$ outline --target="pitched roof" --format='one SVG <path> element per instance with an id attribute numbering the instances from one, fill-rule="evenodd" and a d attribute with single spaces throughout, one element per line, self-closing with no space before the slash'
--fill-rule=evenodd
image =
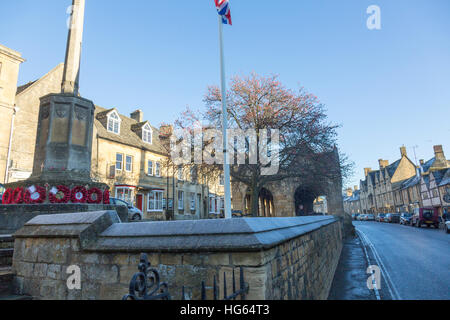
<path id="1" fill-rule="evenodd" d="M 28 82 L 27 84 L 20 86 L 17 88 L 16 95 L 17 95 L 24 91 L 29 87 L 31 86 L 39 80 L 35 80 L 35 81 Z"/>
<path id="2" fill-rule="evenodd" d="M 355 190 L 352 195 L 353 196 L 343 196 L 343 201 L 346 202 L 350 202 L 359 201 L 360 199 L 360 190 Z"/>
<path id="3" fill-rule="evenodd" d="M 152 142 L 151 144 L 144 142 L 140 136 L 136 132 L 132 130 L 132 127 L 139 124 L 137 121 L 128 117 L 124 116 L 117 112 L 119 115 L 121 120 L 120 129 L 120 134 L 116 134 L 108 131 L 101 121 L 103 119 L 112 111 L 117 109 L 114 108 L 110 109 L 105 109 L 96 105 L 95 114 L 95 126 L 99 137 L 116 142 L 134 147 L 163 155 L 167 154 L 159 138 L 159 130 L 151 125 L 153 131 Z"/>
<path id="4" fill-rule="evenodd" d="M 392 184 L 392 190 L 398 190 L 402 189 L 403 183 L 407 180 L 401 180 L 403 181 L 399 181 Z"/>
<path id="5" fill-rule="evenodd" d="M 60 63 L 46 74 L 40 78 L 34 81 L 29 82 L 23 85 L 17 87 L 16 95 L 18 95 L 22 93 L 27 90 L 27 89 L 40 82 L 47 78 L 52 74 L 53 74 L 59 70 L 63 71 L 64 65 L 63 63 Z"/>
<path id="6" fill-rule="evenodd" d="M 386 167 L 386 171 L 387 170 L 390 177 L 392 178 L 392 177 L 397 169 L 401 161 L 401 159 L 400 159 Z"/>
<path id="7" fill-rule="evenodd" d="M 429 171 L 429 170 L 433 165 L 436 159 L 434 158 L 431 159 L 424 163 L 425 164 L 421 166 L 423 170 L 424 173 Z"/>
<path id="8" fill-rule="evenodd" d="M 445 175 L 446 175 L 447 171 L 450 171 L 450 169 L 444 169 L 440 170 L 437 170 L 432 172 L 433 175 L 435 179 L 437 187 L 438 186 L 439 186 L 441 182 Z"/>
<path id="9" fill-rule="evenodd" d="M 410 187 L 414 186 L 420 183 L 420 177 L 419 177 L 416 175 L 412 177 L 403 181 L 401 189 L 406 189 Z"/>
<path id="10" fill-rule="evenodd" d="M 132 125 L 132 129 L 133 131 L 141 129 L 147 124 L 149 124 L 150 128 L 151 126 L 148 121 L 144 121 L 144 122 L 137 123 Z"/>
<path id="11" fill-rule="evenodd" d="M 369 172 L 369 174 L 373 182 L 377 181 L 376 180 L 375 178 L 377 178 L 379 181 L 379 176 L 380 172 L 378 169 L 377 171 L 373 171 Z"/>
<path id="12" fill-rule="evenodd" d="M 440 186 L 450 185 L 450 169 L 448 169 L 442 179 L 439 185 Z"/>

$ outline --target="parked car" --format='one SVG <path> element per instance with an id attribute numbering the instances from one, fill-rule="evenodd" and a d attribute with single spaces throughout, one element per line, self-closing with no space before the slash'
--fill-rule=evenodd
<path id="1" fill-rule="evenodd" d="M 412 217 L 411 221 L 411 225 L 415 226 L 420 228 L 423 225 L 427 225 L 429 228 L 432 224 L 435 228 L 439 228 L 439 212 L 437 208 L 417 208 L 414 210 L 414 214 Z"/>
<path id="2" fill-rule="evenodd" d="M 358 220 L 361 221 L 367 221 L 367 215 L 366 214 L 362 214 L 358 216 Z"/>
<path id="3" fill-rule="evenodd" d="M 367 215 L 367 219 L 365 220 L 370 221 L 375 221 L 375 216 L 372 214 L 367 214 L 366 217 Z"/>
<path id="4" fill-rule="evenodd" d="M 390 213 L 385 216 L 384 222 L 391 223 L 399 223 L 400 221 L 400 214 L 392 213 Z"/>
<path id="5" fill-rule="evenodd" d="M 376 220 L 376 221 L 381 222 L 383 222 L 386 215 L 382 213 L 381 213 L 377 215 Z"/>
<path id="6" fill-rule="evenodd" d="M 352 218 L 353 220 L 357 220 L 359 215 L 361 214 L 355 213 L 357 214 L 352 214 Z"/>
<path id="7" fill-rule="evenodd" d="M 445 222 L 444 229 L 448 235 L 449 232 L 450 234 L 450 220 L 449 220 Z"/>
<path id="8" fill-rule="evenodd" d="M 138 221 L 143 220 L 143 214 L 141 210 L 124 201 L 120 199 L 114 198 L 110 198 L 110 204 L 115 205 L 122 206 L 126 206 L 128 209 L 128 216 L 130 221 Z"/>
<path id="9" fill-rule="evenodd" d="M 400 217 L 400 224 L 405 225 L 410 225 L 411 217 L 412 219 L 412 214 L 408 213 L 402 213 Z"/>

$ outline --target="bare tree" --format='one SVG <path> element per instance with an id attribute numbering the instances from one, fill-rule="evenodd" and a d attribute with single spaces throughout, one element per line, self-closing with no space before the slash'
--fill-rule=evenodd
<path id="1" fill-rule="evenodd" d="M 267 140 L 271 143 L 271 133 L 277 129 L 279 133 L 278 153 L 279 157 L 279 170 L 275 174 L 265 175 L 261 173 L 264 169 L 270 167 L 273 163 L 263 163 L 259 161 L 255 164 L 251 164 L 247 152 L 245 164 L 232 165 L 231 170 L 232 179 L 245 184 L 250 188 L 252 195 L 251 213 L 257 216 L 258 206 L 258 196 L 261 189 L 268 183 L 295 177 L 312 184 L 324 183 L 330 179 L 338 179 L 346 176 L 351 167 L 346 156 L 342 154 L 336 158 L 336 130 L 338 126 L 328 121 L 324 105 L 313 95 L 308 93 L 302 88 L 296 91 L 285 88 L 278 80 L 278 76 L 270 76 L 266 77 L 255 74 L 242 77 L 236 76 L 231 81 L 227 95 L 228 118 L 229 128 L 241 129 L 243 133 L 251 129 L 256 133 L 257 141 L 250 141 L 246 136 L 244 149 L 248 150 L 256 146 L 258 155 L 266 151 L 261 149 L 261 142 Z M 191 130 L 196 121 L 205 122 L 208 127 L 221 128 L 222 102 L 220 89 L 216 86 L 210 86 L 204 99 L 206 109 L 202 112 L 187 109 L 176 122 L 176 127 Z M 222 165 L 211 165 L 212 170 L 222 169 Z M 228 141 L 231 147 L 237 148 L 235 141 Z"/>

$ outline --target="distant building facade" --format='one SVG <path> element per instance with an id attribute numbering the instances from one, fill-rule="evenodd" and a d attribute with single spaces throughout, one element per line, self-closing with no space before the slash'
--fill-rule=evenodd
<path id="1" fill-rule="evenodd" d="M 448 210 L 447 202 L 444 201 L 444 197 L 448 200 L 442 193 L 447 193 L 448 181 L 445 180 L 448 178 L 448 172 L 450 169 L 450 161 L 446 159 L 442 146 L 434 146 L 435 157 L 428 162 L 430 166 L 429 168 L 423 168 L 429 170 L 422 170 L 421 175 L 420 184 L 422 207 L 431 208 L 437 208 L 441 215 Z"/>
<path id="2" fill-rule="evenodd" d="M 412 213 L 415 208 L 428 207 L 433 207 L 437 208 L 441 214 L 449 211 L 450 202 L 444 200 L 450 200 L 449 174 L 450 161 L 446 159 L 441 145 L 434 146 L 435 157 L 426 162 L 420 159 L 420 165 L 416 167 L 407 157 L 406 148 L 401 147 L 401 159 L 390 165 L 384 160 L 379 160 L 380 169 L 375 171 L 368 168 L 365 169 L 365 179 L 360 181 L 360 186 L 359 201 L 357 196 L 344 196 L 344 205 L 347 213 L 355 213 L 355 207 L 358 202 L 362 213 L 369 213 L 408 212 Z"/>
<path id="3" fill-rule="evenodd" d="M 137 110 L 128 117 L 120 114 L 116 108 L 106 109 L 96 106 L 95 122 L 93 138 L 92 163 L 92 176 L 97 180 L 108 184 L 114 197 L 136 205 L 144 214 L 145 218 L 155 220 L 164 220 L 171 217 L 177 220 L 190 219 L 199 219 L 207 217 L 209 212 L 216 212 L 216 204 L 214 200 L 212 209 L 208 206 L 211 196 L 208 186 L 202 183 L 201 178 L 195 171 L 175 166 L 169 162 L 168 150 L 164 146 L 162 139 L 167 139 L 158 129 L 145 120 L 142 110 Z"/>
<path id="4" fill-rule="evenodd" d="M 137 110 L 128 117 L 120 114 L 116 108 L 106 109 L 96 106 L 92 148 L 92 178 L 97 181 L 107 183 L 110 187 L 112 196 L 128 202 L 140 208 L 147 219 L 196 219 L 221 216 L 224 212 L 223 187 L 220 177 L 202 177 L 188 170 L 170 165 L 169 156 L 161 143 L 159 130 L 143 119 L 143 111 Z M 48 94 L 60 92 L 64 65 L 60 64 L 41 78 L 18 87 L 19 65 L 25 61 L 18 52 L 0 45 L 0 132 L 0 183 L 8 183 L 27 179 L 32 174 L 40 102 L 39 98 Z"/>
<path id="5" fill-rule="evenodd" d="M 25 61 L 19 52 L 15 51 L 4 46 L 0 45 L 0 130 L 0 183 L 4 183 L 8 182 L 9 172 L 11 165 L 11 151 L 13 147 L 12 141 L 14 137 L 14 127 L 17 123 L 16 118 L 21 110 L 16 105 L 16 100 L 17 84 L 20 64 Z"/>
<path id="6" fill-rule="evenodd" d="M 379 159 L 379 170 L 373 170 L 370 168 L 365 168 L 365 179 L 360 181 L 360 200 L 362 213 L 380 213 L 395 212 L 397 207 L 400 205 L 396 200 L 394 196 L 394 192 L 400 183 L 412 177 L 416 174 L 416 167 L 412 161 L 408 158 L 405 146 L 400 148 L 401 158 L 393 163 L 391 164 L 386 160 Z"/>
<path id="7" fill-rule="evenodd" d="M 359 214 L 363 213 L 362 205 L 360 195 L 361 197 L 361 192 L 356 185 L 353 190 L 350 188 L 346 190 L 344 197 L 343 195 L 344 211 L 348 214 Z"/>
<path id="8" fill-rule="evenodd" d="M 326 197 L 322 196 L 319 196 L 314 202 L 314 211 L 315 213 L 324 214 L 328 214 L 328 210 L 327 201 Z M 345 207 L 344 208 L 345 210 Z"/>

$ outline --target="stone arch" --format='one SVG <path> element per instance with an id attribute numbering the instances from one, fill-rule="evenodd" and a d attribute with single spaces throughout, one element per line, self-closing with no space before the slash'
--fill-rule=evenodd
<path id="1" fill-rule="evenodd" d="M 309 215 L 314 212 L 314 200 L 320 195 L 314 190 L 305 186 L 300 186 L 296 188 L 293 201 L 294 201 L 295 212 L 296 216 L 300 216 Z"/>

